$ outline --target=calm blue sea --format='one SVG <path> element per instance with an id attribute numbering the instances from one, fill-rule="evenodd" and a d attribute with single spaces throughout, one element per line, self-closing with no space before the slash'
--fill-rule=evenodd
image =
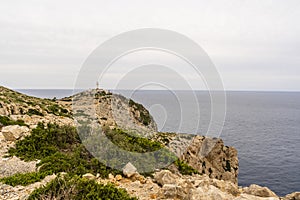
<path id="1" fill-rule="evenodd" d="M 228 146 L 234 146 L 238 151 L 240 164 L 239 179 L 239 185 L 246 186 L 253 183 L 268 187 L 281 196 L 285 195 L 294 191 L 300 191 L 300 92 L 227 92 L 227 111 L 226 118 L 223 130 L 220 136 Z M 159 129 L 163 131 L 173 132 L 194 133 L 206 133 L 211 115 L 210 116 L 211 106 L 208 93 L 202 91 L 196 92 L 196 95 L 190 92 L 177 91 L 176 94 L 165 91 L 138 91 L 133 94 L 132 98 L 141 103 L 151 112 L 158 124 Z M 24 93 L 35 96 L 47 98 L 71 96 L 72 90 L 18 90 Z M 129 91 L 118 91 L 128 97 Z M 197 109 L 198 104 L 200 112 Z"/>

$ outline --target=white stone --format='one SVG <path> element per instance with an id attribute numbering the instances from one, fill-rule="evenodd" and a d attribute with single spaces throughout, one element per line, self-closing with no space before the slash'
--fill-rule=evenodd
<path id="1" fill-rule="evenodd" d="M 85 174 L 81 177 L 91 180 L 95 180 L 96 178 L 93 174 L 89 173 Z"/>
<path id="2" fill-rule="evenodd" d="M 123 173 L 125 176 L 129 178 L 133 176 L 133 175 L 137 173 L 137 171 L 136 167 L 129 162 L 128 162 L 123 169 Z"/>

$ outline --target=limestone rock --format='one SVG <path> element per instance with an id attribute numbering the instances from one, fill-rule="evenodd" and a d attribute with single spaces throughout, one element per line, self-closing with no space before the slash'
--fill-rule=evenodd
<path id="1" fill-rule="evenodd" d="M 162 192 L 161 190 L 163 196 L 166 198 L 174 199 L 177 198 L 177 188 L 179 187 L 173 184 L 164 184 L 162 188 Z"/>
<path id="2" fill-rule="evenodd" d="M 116 175 L 115 177 L 116 181 L 118 181 L 122 180 L 122 176 L 120 175 Z"/>
<path id="3" fill-rule="evenodd" d="M 135 174 L 137 173 L 137 171 L 136 167 L 129 162 L 130 163 L 127 163 L 123 169 L 123 173 L 126 177 L 130 178 L 131 177 Z"/>
<path id="4" fill-rule="evenodd" d="M 296 192 L 289 194 L 284 197 L 283 200 L 300 200 L 300 192 Z"/>
<path id="5" fill-rule="evenodd" d="M 24 126 L 14 125 L 10 125 L 12 126 L 7 126 L 3 127 L 1 131 L 3 136 L 4 136 L 5 140 L 10 141 L 14 141 L 19 139 L 24 136 L 28 135 L 30 130 L 29 129 L 28 127 Z"/>
<path id="6" fill-rule="evenodd" d="M 155 173 L 154 178 L 154 179 L 158 184 L 162 186 L 166 184 L 177 184 L 178 177 L 179 176 L 175 175 L 168 170 L 162 170 L 162 171 Z"/>
<path id="7" fill-rule="evenodd" d="M 186 162 L 201 173 L 209 175 L 210 178 L 220 179 L 221 180 L 230 181 L 237 184 L 238 168 L 239 167 L 238 160 L 237 152 L 236 148 L 224 146 L 224 142 L 220 139 L 214 138 L 207 138 L 203 136 L 195 136 L 191 144 L 187 149 L 185 153 L 180 158 Z"/>
<path id="8" fill-rule="evenodd" d="M 114 180 L 114 177 L 111 173 L 108 175 L 108 179 L 112 181 Z"/>
<path id="9" fill-rule="evenodd" d="M 89 173 L 85 174 L 81 177 L 91 180 L 95 180 L 96 178 L 93 174 Z"/>
<path id="10" fill-rule="evenodd" d="M 269 189 L 270 188 L 260 186 L 255 184 L 253 184 L 248 187 L 243 188 L 243 192 L 247 194 L 249 194 L 261 197 L 277 197 L 277 196 L 274 192 Z"/>
<path id="11" fill-rule="evenodd" d="M 36 170 L 36 161 L 26 162 L 22 160 L 17 157 L 13 156 L 14 157 L 4 158 L 0 158 L 0 178 L 15 175 L 13 174 L 22 173 L 35 172 Z"/>

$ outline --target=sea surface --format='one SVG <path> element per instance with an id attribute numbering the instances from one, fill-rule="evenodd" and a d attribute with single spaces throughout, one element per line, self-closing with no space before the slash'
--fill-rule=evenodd
<path id="1" fill-rule="evenodd" d="M 300 92 L 226 92 L 227 98 L 226 109 L 227 111 L 222 133 L 217 135 L 224 140 L 225 145 L 234 146 L 238 151 L 239 161 L 240 165 L 238 181 L 240 186 L 247 186 L 254 183 L 262 186 L 266 186 L 275 191 L 277 195 L 282 196 L 295 191 L 300 191 Z M 209 93 L 204 91 L 191 92 L 183 91 L 170 92 L 168 91 L 139 91 L 132 93 L 129 91 L 116 91 L 128 97 L 128 96 L 141 103 L 148 108 L 156 121 L 160 130 L 168 132 L 180 132 L 190 134 L 199 134 L 206 135 L 211 117 L 211 105 Z M 38 97 L 49 98 L 60 98 L 72 95 L 73 90 L 18 90 L 24 93 Z"/>

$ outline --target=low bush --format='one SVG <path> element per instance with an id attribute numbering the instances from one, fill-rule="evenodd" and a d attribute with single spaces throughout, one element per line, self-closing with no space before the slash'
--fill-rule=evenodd
<path id="1" fill-rule="evenodd" d="M 54 199 L 58 200 L 71 199 L 78 200 L 87 199 L 116 200 L 137 200 L 137 198 L 130 197 L 127 192 L 123 189 L 117 189 L 114 185 L 110 184 L 105 185 L 96 183 L 95 181 L 82 178 L 78 176 L 71 177 L 71 176 L 66 175 L 63 177 L 58 177 L 51 181 L 44 187 L 39 188 L 34 191 L 31 194 L 28 199 L 30 200 L 43 199 Z"/>
<path id="2" fill-rule="evenodd" d="M 39 111 L 35 109 L 32 109 L 30 108 L 27 113 L 29 116 L 36 115 L 40 116 L 44 116 L 44 114 Z"/>
<path id="3" fill-rule="evenodd" d="M 185 162 L 178 159 L 174 162 L 174 163 L 177 168 L 178 168 L 179 172 L 183 175 L 187 175 L 200 174 L 197 170 L 192 167 Z"/>
<path id="4" fill-rule="evenodd" d="M 34 130 L 33 128 L 31 135 L 27 136 L 22 140 L 17 141 L 15 147 L 8 150 L 10 157 L 14 155 L 24 160 L 29 161 L 38 159 L 42 161 L 38 165 L 40 168 L 40 172 L 48 174 L 63 172 L 67 172 L 73 175 L 79 175 L 85 173 L 92 173 L 94 174 L 99 173 L 101 177 L 105 178 L 110 173 L 115 174 L 119 174 L 122 172 L 110 168 L 104 165 L 91 155 L 81 143 L 81 142 L 75 127 L 65 126 L 59 126 L 55 124 L 49 124 L 45 127 L 41 122 Z"/>
<path id="5" fill-rule="evenodd" d="M 24 186 L 34 183 L 43 179 L 48 175 L 50 175 L 50 173 L 48 172 L 29 172 L 31 173 L 17 174 L 7 177 L 1 178 L 0 181 L 6 184 L 13 186 L 21 185 Z"/>
<path id="6" fill-rule="evenodd" d="M 105 133 L 105 134 L 108 138 L 111 141 L 119 147 L 125 150 L 132 152 L 136 152 L 141 153 L 157 151 L 163 147 L 161 143 L 144 138 L 139 136 L 135 133 L 129 133 L 121 129 L 115 128 L 113 129 L 103 129 Z"/>
<path id="7" fill-rule="evenodd" d="M 71 116 L 68 110 L 64 108 L 63 108 L 57 104 L 54 104 L 47 106 L 47 113 L 57 115 L 55 116 L 59 116 L 70 117 Z"/>
<path id="8" fill-rule="evenodd" d="M 16 120 L 11 120 L 10 118 L 6 116 L 1 116 L 0 114 L 0 126 L 2 123 L 2 126 L 14 125 L 25 126 L 29 126 L 25 124 L 23 120 L 18 120 L 14 121 Z"/>

